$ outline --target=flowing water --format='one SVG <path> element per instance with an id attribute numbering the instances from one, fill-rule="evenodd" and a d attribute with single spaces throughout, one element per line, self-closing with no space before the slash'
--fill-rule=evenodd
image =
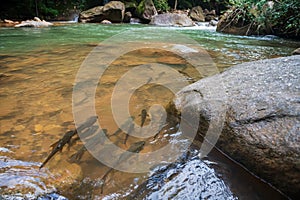
<path id="1" fill-rule="evenodd" d="M 84 154 L 79 162 L 74 163 L 70 162 L 70 157 L 80 149 L 82 144 L 78 142 L 69 149 L 65 148 L 51 159 L 43 169 L 39 170 L 39 166 L 49 153 L 51 145 L 62 137 L 65 132 L 74 129 L 74 122 L 72 106 L 72 96 L 76 75 L 82 63 L 92 50 L 100 43 L 117 34 L 120 39 L 128 36 L 124 31 L 133 31 L 149 27 L 142 25 L 132 25 L 64 24 L 48 28 L 23 28 L 19 29 L 11 28 L 0 28 L 0 35 L 0 183 L 0 194 L 4 197 L 36 198 L 41 195 L 44 199 L 51 198 L 59 198 L 56 192 L 71 199 L 106 198 L 116 198 L 128 195 L 132 191 L 147 181 L 149 174 L 145 173 L 138 174 L 113 171 L 109 174 L 104 187 L 103 194 L 101 194 L 102 181 L 101 177 L 109 168 L 91 156 L 88 152 Z M 271 36 L 259 37 L 245 37 L 221 34 L 210 30 L 200 30 L 188 28 L 166 28 L 152 27 L 159 38 L 161 31 L 176 32 L 182 34 L 198 42 L 201 47 L 208 52 L 217 67 L 217 71 L 221 71 L 234 64 L 261 59 L 287 56 L 296 48 L 300 46 L 300 42 L 282 39 Z M 183 79 L 176 82 L 191 83 L 203 77 L 192 66 L 179 56 L 166 51 L 153 48 L 140 48 L 120 56 L 112 62 L 99 81 L 99 85 L 95 92 L 95 109 L 102 127 L 106 129 L 110 135 L 118 128 L 112 113 L 111 100 L 116 82 L 127 72 L 134 67 L 151 63 L 158 63 L 166 65 L 183 74 Z M 250 199 L 263 199 L 268 197 L 283 198 L 278 192 L 246 172 L 223 156 L 213 154 L 207 158 L 219 164 L 215 169 L 216 173 L 223 177 L 224 181 L 232 192 L 231 196 L 243 198 L 248 195 Z M 134 91 L 128 103 L 130 115 L 135 116 L 135 124 L 141 124 L 140 115 L 142 109 L 149 111 L 152 104 L 159 104 L 166 107 L 174 96 L 173 92 L 158 84 L 153 84 L 147 75 L 147 70 L 132 76 L 134 81 L 143 76 L 149 82 Z M 166 127 L 167 134 L 160 134 L 154 139 L 147 139 L 142 153 L 151 152 L 162 147 L 168 143 L 176 143 L 178 133 L 174 127 Z M 130 135 L 125 145 L 124 141 L 125 136 L 123 132 L 110 139 L 124 150 L 138 140 Z M 162 70 L 156 72 L 160 79 L 172 80 L 172 75 L 166 73 Z M 74 105 L 84 103 L 89 94 L 73 100 Z M 108 57 L 116 52 L 106 51 Z M 85 90 L 89 83 L 85 83 L 81 89 Z M 150 124 L 150 118 L 146 117 L 146 125 Z M 168 154 L 162 159 L 168 163 Z M 247 184 L 252 184 L 249 189 Z M 208 165 L 212 170 L 213 166 Z"/>

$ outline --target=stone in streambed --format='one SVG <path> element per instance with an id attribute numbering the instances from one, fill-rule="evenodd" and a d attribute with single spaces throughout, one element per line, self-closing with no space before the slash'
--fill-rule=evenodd
<path id="1" fill-rule="evenodd" d="M 190 106 L 191 116 L 200 116 L 199 124 L 201 125 L 197 132 L 205 135 L 209 124 L 214 128 L 218 129 L 211 121 L 217 116 L 223 116 L 224 122 L 219 125 L 221 135 L 216 145 L 234 159 L 241 163 L 254 173 L 279 189 L 289 196 L 293 198 L 300 196 L 300 84 L 300 56 L 286 57 L 245 63 L 232 67 L 220 74 L 203 79 L 181 90 L 177 95 L 175 103 L 179 111 Z"/>
<path id="2" fill-rule="evenodd" d="M 35 132 L 40 133 L 38 132 L 43 132 L 44 131 L 44 127 L 40 124 L 36 124 L 34 128 Z"/>

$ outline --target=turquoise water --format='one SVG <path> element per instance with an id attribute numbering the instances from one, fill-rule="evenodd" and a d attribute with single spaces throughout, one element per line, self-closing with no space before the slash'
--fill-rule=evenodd
<path id="1" fill-rule="evenodd" d="M 24 28 L 20 29 L 12 28 L 0 28 L 0 54 L 11 54 L 28 52 L 33 50 L 42 46 L 46 49 L 48 48 L 59 47 L 67 45 L 74 45 L 74 47 L 86 44 L 96 44 L 114 35 L 127 30 L 131 30 L 148 27 L 144 25 L 128 25 L 130 24 L 112 25 L 84 24 L 76 24 L 72 25 L 58 26 L 48 28 L 38 29 L 32 29 Z M 276 36 L 252 37 L 239 36 L 222 34 L 211 30 L 199 30 L 195 28 L 173 28 L 153 27 L 157 32 L 158 35 L 160 29 L 166 29 L 170 30 L 170 35 L 172 31 L 175 31 L 185 34 L 195 40 L 207 50 L 226 55 L 230 57 L 236 62 L 240 61 L 251 60 L 281 56 L 285 56 L 290 55 L 291 52 L 300 45 L 299 41 L 288 40 L 275 37 Z"/>
<path id="2" fill-rule="evenodd" d="M 117 24 L 111 25 L 87 24 L 67 24 L 46 28 L 0 28 L 0 153 L 0 177 L 6 177 L 0 179 L 0 193 L 11 195 L 19 193 L 25 196 L 36 196 L 52 192 L 56 190 L 63 195 L 73 198 L 81 195 L 82 199 L 90 195 L 99 195 L 99 178 L 107 168 L 90 155 L 85 153 L 80 163 L 70 163 L 68 158 L 80 148 L 80 144 L 77 144 L 68 151 L 64 149 L 62 153 L 55 156 L 43 170 L 37 169 L 49 152 L 49 146 L 62 137 L 66 131 L 74 128 L 74 122 L 72 110 L 72 91 L 76 75 L 83 61 L 97 45 L 116 35 L 121 40 L 129 40 L 129 34 L 123 31 L 131 32 L 130 40 L 139 40 L 147 35 L 134 35 L 135 31 L 144 29 L 151 30 L 151 37 L 158 38 L 167 31 L 175 45 L 181 38 L 174 38 L 175 32 L 180 33 L 198 43 L 211 57 L 220 71 L 234 64 L 261 59 L 290 55 L 293 50 L 300 46 L 300 41 L 286 40 L 272 36 L 258 37 L 244 37 L 217 33 L 212 30 L 201 30 L 194 28 L 179 28 L 151 27 L 144 25 Z M 151 49 L 147 50 L 143 49 L 128 53 L 115 60 L 100 81 L 105 86 L 97 88 L 96 97 L 97 116 L 105 116 L 101 121 L 111 134 L 117 127 L 113 120 L 110 107 L 111 92 L 117 80 L 133 66 L 156 62 L 164 64 L 184 73 L 187 81 L 199 79 L 191 67 L 177 56 L 170 53 Z M 134 94 L 129 103 L 129 109 L 134 116 L 138 116 L 143 108 L 149 108 L 151 104 L 160 103 L 165 106 L 173 97 L 172 92 L 151 85 L 142 87 Z M 127 193 L 148 178 L 147 174 L 138 175 L 129 173 L 115 172 L 110 178 L 110 182 L 106 185 L 104 195 L 109 195 L 117 193 Z M 171 139 L 167 137 L 158 137 L 157 147 L 152 147 L 149 141 L 143 151 L 149 152 L 162 146 Z M 254 181 L 259 189 L 251 189 L 252 194 L 268 186 L 261 186 L 259 181 Z M 235 186 L 237 191 L 249 192 L 244 184 L 242 189 Z M 274 190 L 268 188 L 270 195 L 279 195 Z M 134 138 L 128 137 L 129 144 L 134 143 Z M 110 57 L 117 52 L 104 52 Z M 161 72 L 156 72 L 163 77 L 167 77 Z M 120 144 L 125 150 L 128 146 Z M 119 138 L 111 138 L 117 142 Z M 141 74 L 143 78 L 148 74 Z M 249 177 L 243 179 L 244 183 Z M 221 166 L 226 166 L 219 161 Z M 85 97 L 79 100 L 85 101 Z"/>

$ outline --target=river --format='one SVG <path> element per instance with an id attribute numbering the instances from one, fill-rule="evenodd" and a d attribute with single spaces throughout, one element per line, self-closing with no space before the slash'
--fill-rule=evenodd
<path id="1" fill-rule="evenodd" d="M 144 25 L 115 24 L 111 25 L 87 24 L 60 24 L 49 28 L 0 28 L 0 155 L 0 193 L 3 198 L 11 199 L 15 197 L 31 199 L 40 198 L 45 199 L 66 197 L 72 199 L 122 198 L 141 186 L 148 180 L 151 173 L 127 173 L 119 171 L 114 171 L 109 175 L 101 195 L 101 177 L 109 168 L 101 163 L 89 153 L 85 153 L 79 162 L 74 163 L 70 162 L 70 157 L 82 147 L 79 141 L 69 148 L 65 148 L 51 159 L 44 168 L 39 169 L 41 162 L 46 158 L 50 151 L 50 145 L 60 139 L 64 133 L 75 128 L 72 104 L 80 103 L 86 101 L 86 96 L 80 96 L 72 100 L 73 89 L 78 71 L 91 52 L 114 36 L 126 41 L 133 37 L 140 39 L 139 30 L 148 29 L 158 37 L 167 31 L 172 37 L 178 33 L 197 43 L 211 58 L 216 67 L 212 73 L 218 73 L 233 65 L 244 62 L 290 55 L 293 50 L 300 46 L 300 42 L 278 38 L 273 36 L 255 37 L 246 37 L 221 34 L 211 29 L 151 27 Z M 112 133 L 118 128 L 112 113 L 111 102 L 112 95 L 118 80 L 133 67 L 155 63 L 163 64 L 183 74 L 183 83 L 191 83 L 205 76 L 196 72 L 191 65 L 177 55 L 153 48 L 138 48 L 127 53 L 116 57 L 99 80 L 100 84 L 95 91 L 95 107 L 101 126 Z M 207 164 L 208 169 L 214 170 L 231 193 L 232 198 L 249 199 L 265 199 L 271 197 L 275 199 L 285 199 L 280 193 L 266 183 L 264 183 L 230 160 L 217 152 L 213 152 L 206 159 L 206 163 L 218 163 L 211 165 Z M 159 104 L 165 107 L 173 99 L 174 93 L 160 85 L 153 84 L 149 78 L 149 83 L 136 89 L 128 101 L 129 113 L 135 117 L 135 123 L 140 124 L 140 114 L 142 109 L 149 111 L 152 104 Z M 160 135 L 153 141 L 147 140 L 147 144 L 141 152 L 147 153 L 160 148 L 170 142 L 176 142 L 178 133 L 173 127 L 167 127 L 167 135 Z M 126 149 L 137 140 L 129 136 L 127 143 L 123 144 L 124 134 L 110 137 L 120 148 Z M 116 56 L 118 48 L 110 48 L 108 42 L 105 54 Z M 165 72 L 159 70 L 154 73 L 166 80 L 172 79 L 171 75 L 167 76 Z M 147 77 L 147 70 L 140 74 L 136 72 L 131 78 L 137 80 L 141 77 Z M 150 123 L 150 117 L 146 117 L 146 125 Z M 180 42 L 173 38 L 175 44 Z M 167 156 L 161 159 L 168 160 Z"/>

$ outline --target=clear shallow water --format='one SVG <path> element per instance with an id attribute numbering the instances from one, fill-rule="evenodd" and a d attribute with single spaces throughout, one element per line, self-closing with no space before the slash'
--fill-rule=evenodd
<path id="1" fill-rule="evenodd" d="M 40 29 L 30 29 L 0 28 L 0 135 L 0 177 L 0 193 L 5 194 L 20 194 L 38 195 L 56 190 L 67 197 L 83 199 L 99 195 L 101 181 L 99 179 L 108 168 L 100 163 L 89 154 L 85 153 L 80 163 L 68 163 L 69 157 L 81 147 L 79 142 L 68 151 L 66 147 L 62 154 L 58 154 L 47 164 L 45 169 L 39 170 L 38 166 L 45 158 L 49 152 L 49 146 L 60 138 L 68 130 L 74 128 L 72 109 L 72 92 L 76 74 L 81 64 L 93 48 L 106 39 L 127 30 L 143 29 L 145 25 L 108 25 L 86 24 L 73 24 Z M 220 34 L 209 30 L 197 30 L 181 28 L 173 28 L 151 27 L 159 35 L 161 30 L 176 31 L 194 39 L 208 52 L 220 71 L 232 65 L 247 61 L 290 55 L 293 50 L 300 46 L 300 42 L 271 37 L 244 37 Z M 100 81 L 104 86 L 96 90 L 96 108 L 98 116 L 105 116 L 99 120 L 110 133 L 114 132 L 117 128 L 111 113 L 110 104 L 111 95 L 115 82 L 131 67 L 152 62 L 158 62 L 170 66 L 176 70 L 184 69 L 184 73 L 195 80 L 200 78 L 186 63 L 181 61 L 177 56 L 161 51 L 143 49 L 131 52 L 115 60 Z M 150 84 L 142 87 L 134 93 L 129 103 L 130 113 L 137 117 L 143 108 L 149 109 L 152 104 L 158 103 L 164 106 L 174 97 L 171 92 L 158 86 Z M 135 174 L 115 172 L 110 176 L 103 195 L 114 195 L 127 193 L 147 179 L 148 174 Z M 147 145 L 142 152 L 150 152 L 163 146 L 173 138 L 166 136 L 159 136 L 154 145 L 148 141 Z M 129 136 L 128 145 L 121 144 L 122 136 L 112 138 L 121 148 L 125 149 L 137 139 Z M 245 187 L 235 190 L 249 192 Z M 239 182 L 233 177 L 230 183 Z M 250 191 L 254 194 L 260 190 L 254 189 Z M 254 181 L 258 188 L 265 188 Z M 271 196 L 278 193 L 270 191 Z M 225 164 L 219 161 L 221 166 L 225 167 Z M 135 123 L 140 123 L 138 116 Z M 247 177 L 243 181 L 251 179 Z"/>

